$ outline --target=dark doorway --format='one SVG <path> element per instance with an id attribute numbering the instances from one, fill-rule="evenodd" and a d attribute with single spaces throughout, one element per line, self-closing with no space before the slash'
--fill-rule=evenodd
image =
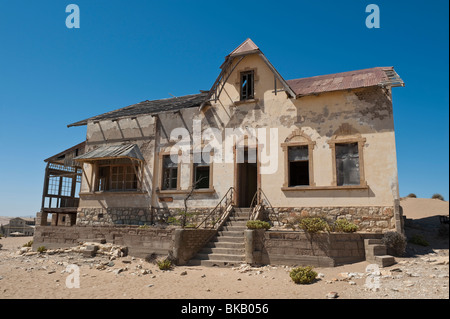
<path id="1" fill-rule="evenodd" d="M 257 179 L 258 173 L 256 159 L 248 160 L 249 156 L 246 148 L 244 157 L 245 159 L 243 163 L 237 163 L 237 179 L 236 183 L 237 191 L 237 207 L 250 207 L 253 198 L 257 190 L 258 184 Z"/>

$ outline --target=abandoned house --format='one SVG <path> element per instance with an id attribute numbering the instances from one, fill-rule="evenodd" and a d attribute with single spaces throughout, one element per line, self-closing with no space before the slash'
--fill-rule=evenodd
<path id="1" fill-rule="evenodd" d="M 52 226 L 117 227 L 123 225 L 149 226 L 170 224 L 193 229 L 213 228 L 234 213 L 249 219 L 268 219 L 275 229 L 286 231 L 297 217 L 318 216 L 332 221 L 343 217 L 357 225 L 360 232 L 378 234 L 388 230 L 402 231 L 398 184 L 392 97 L 392 87 L 405 86 L 393 67 L 376 67 L 360 70 L 288 80 L 284 79 L 252 40 L 247 39 L 226 57 L 210 90 L 191 95 L 141 102 L 73 123 L 67 126 L 87 126 L 86 141 L 47 159 L 42 206 L 39 216 L 44 220 L 52 213 Z"/>
<path id="2" fill-rule="evenodd" d="M 0 225 L 0 235 L 7 236 L 5 237 L 12 236 L 33 236 L 35 227 L 35 218 L 29 218 L 17 217 L 9 220 L 9 223 L 5 225 Z"/>

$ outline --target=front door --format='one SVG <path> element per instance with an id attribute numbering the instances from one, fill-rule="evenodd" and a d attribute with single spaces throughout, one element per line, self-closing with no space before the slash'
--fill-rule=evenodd
<path id="1" fill-rule="evenodd" d="M 253 198 L 257 190 L 258 184 L 258 171 L 256 158 L 256 150 L 252 149 L 249 154 L 248 148 L 245 148 L 244 152 L 244 162 L 237 160 L 236 170 L 237 168 L 236 179 L 237 177 L 236 184 L 237 206 L 240 207 L 250 207 Z M 236 157 L 238 160 L 239 156 Z"/>

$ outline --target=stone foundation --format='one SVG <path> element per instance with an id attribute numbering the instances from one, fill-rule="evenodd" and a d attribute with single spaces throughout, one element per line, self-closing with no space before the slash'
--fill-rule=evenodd
<path id="1" fill-rule="evenodd" d="M 106 209 L 100 208 L 80 208 L 77 214 L 76 224 L 80 226 L 102 226 L 125 225 L 168 225 L 181 226 L 184 220 L 186 227 L 194 227 L 200 223 L 208 214 L 211 208 L 201 208 L 189 209 L 186 215 L 182 209 L 154 208 L 145 208 L 115 207 Z"/>
<path id="2" fill-rule="evenodd" d="M 311 207 L 289 208 L 282 207 L 274 208 L 274 212 L 270 212 L 266 211 L 266 219 L 270 220 L 276 228 L 283 229 L 291 229 L 297 225 L 300 218 L 305 217 L 320 217 L 325 219 L 329 224 L 333 224 L 338 218 L 345 218 L 358 226 L 358 231 L 363 232 L 380 233 L 389 230 L 394 230 L 396 227 L 396 219 L 394 216 L 394 206 L 370 206 L 368 207 Z"/>

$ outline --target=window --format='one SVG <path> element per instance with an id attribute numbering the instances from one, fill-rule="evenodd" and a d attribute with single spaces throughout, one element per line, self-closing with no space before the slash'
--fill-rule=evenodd
<path id="1" fill-rule="evenodd" d="M 205 153 L 201 154 L 198 155 L 202 155 L 199 163 L 194 163 L 194 177 L 193 184 L 195 189 L 209 189 L 210 187 L 210 154 Z M 200 159 L 200 156 L 197 157 Z"/>
<path id="2" fill-rule="evenodd" d="M 294 146 L 288 147 L 289 174 L 289 180 L 288 187 L 297 186 L 304 186 L 309 185 L 309 166 L 308 145 L 302 146 Z"/>
<path id="3" fill-rule="evenodd" d="M 364 164 L 363 152 L 366 139 L 362 137 L 359 133 L 351 133 L 353 134 L 335 135 L 333 136 L 328 143 L 332 152 L 333 178 L 333 186 L 363 187 L 362 188 L 367 187 L 367 182 L 365 181 Z"/>
<path id="4" fill-rule="evenodd" d="M 71 196 L 72 186 L 72 178 L 66 177 L 62 177 L 61 191 L 61 195 L 64 196 Z"/>
<path id="5" fill-rule="evenodd" d="M 123 164 L 119 165 L 114 165 L 100 166 L 98 170 L 97 188 L 95 189 L 98 191 L 133 191 L 138 189 L 138 178 L 137 174 L 138 170 L 138 166 L 129 164 Z"/>
<path id="6" fill-rule="evenodd" d="M 174 158 L 175 162 L 173 162 L 170 155 L 164 155 L 163 158 L 163 169 L 162 190 L 172 190 L 177 189 L 178 185 L 178 156 L 174 155 L 175 156 L 171 156 Z"/>
<path id="7" fill-rule="evenodd" d="M 335 147 L 336 173 L 337 186 L 350 185 L 360 185 L 359 155 L 358 147 L 358 143 L 348 143 L 344 144 L 336 144 Z"/>
<path id="8" fill-rule="evenodd" d="M 251 99 L 255 98 L 254 97 L 254 72 L 252 71 L 248 71 L 244 72 L 240 72 L 240 99 L 241 101 Z"/>
<path id="9" fill-rule="evenodd" d="M 59 193 L 60 176 L 50 176 L 49 178 L 48 185 L 48 189 L 47 193 L 50 195 L 58 195 Z"/>
<path id="10" fill-rule="evenodd" d="M 304 186 L 315 187 L 314 174 L 314 162 L 313 157 L 315 145 L 316 143 L 306 134 L 300 129 L 296 129 L 286 138 L 284 143 L 281 143 L 285 158 L 284 173 L 284 181 L 282 189 L 287 191 L 296 189 L 296 187 L 302 188 Z"/>

